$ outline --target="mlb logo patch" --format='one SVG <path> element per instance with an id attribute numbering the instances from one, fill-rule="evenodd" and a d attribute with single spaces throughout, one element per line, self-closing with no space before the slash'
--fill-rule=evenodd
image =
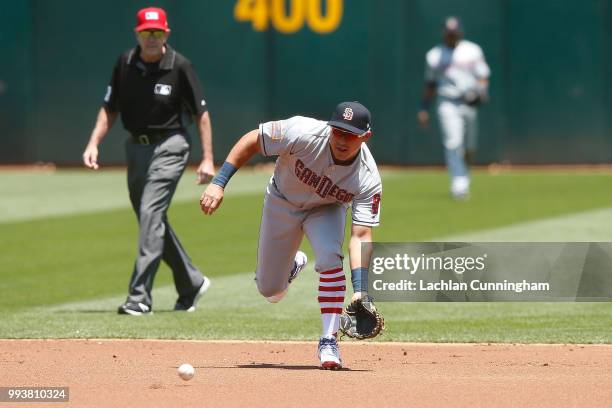
<path id="1" fill-rule="evenodd" d="M 156 84 L 154 89 L 154 93 L 158 95 L 162 95 L 167 96 L 171 94 L 172 87 L 171 85 L 161 84 Z"/>
<path id="2" fill-rule="evenodd" d="M 159 13 L 156 11 L 150 11 L 145 13 L 145 20 L 155 20 L 155 21 L 159 20 Z"/>

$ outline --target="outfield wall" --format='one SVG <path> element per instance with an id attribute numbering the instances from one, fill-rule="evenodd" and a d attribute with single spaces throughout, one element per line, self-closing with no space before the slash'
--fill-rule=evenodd
<path id="1" fill-rule="evenodd" d="M 259 122 L 299 114 L 326 118 L 339 100 L 360 100 L 372 109 L 376 136 L 370 142 L 379 162 L 406 164 L 435 164 L 444 161 L 436 126 L 428 133 L 418 129 L 415 117 L 422 86 L 425 52 L 439 41 L 442 17 L 455 13 L 463 18 L 467 38 L 480 43 L 492 68 L 491 103 L 482 109 L 479 163 L 510 161 L 514 163 L 602 163 L 612 161 L 612 122 L 605 113 L 612 111 L 610 94 L 612 14 L 607 0 L 410 0 L 284 0 L 252 0 L 265 8 L 236 10 L 236 5 L 249 0 L 183 0 L 153 2 L 166 8 L 173 31 L 170 42 L 193 61 L 202 80 L 212 116 L 217 161 L 222 160 L 237 137 L 256 126 Z M 100 2 L 69 0 L 4 0 L 0 21 L 0 49 L 6 58 L 0 73 L 0 163 L 47 161 L 62 163 L 78 163 L 102 99 L 117 54 L 135 44 L 132 31 L 135 11 L 151 2 L 116 0 Z M 117 125 L 102 146 L 102 163 L 123 163 L 124 131 Z M 284 4 L 294 5 L 287 14 Z"/>

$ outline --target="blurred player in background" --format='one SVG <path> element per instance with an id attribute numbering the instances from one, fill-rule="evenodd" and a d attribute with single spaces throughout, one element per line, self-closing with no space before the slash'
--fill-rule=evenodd
<path id="1" fill-rule="evenodd" d="M 468 167 L 475 153 L 478 135 L 477 114 L 478 106 L 488 101 L 488 90 L 490 71 L 480 46 L 463 38 L 463 30 L 460 20 L 455 17 L 448 17 L 445 21 L 443 31 L 443 43 L 432 48 L 426 55 L 425 84 L 421 105 L 417 118 L 422 127 L 427 127 L 429 120 L 429 107 L 437 93 L 437 113 L 440 125 L 445 153 L 445 159 L 450 177 L 450 191 L 453 198 L 463 200 L 469 198 L 470 186 L 470 177 Z"/>
<path id="2" fill-rule="evenodd" d="M 119 314 L 136 315 L 150 314 L 152 310 L 151 290 L 161 259 L 171 268 L 178 296 L 174 309 L 178 311 L 193 311 L 201 295 L 208 289 L 210 282 L 193 264 L 168 221 L 167 212 L 173 195 L 187 163 L 191 145 L 184 117 L 194 116 L 199 131 L 203 150 L 203 159 L 197 170 L 197 183 L 208 183 L 214 174 L 211 124 L 200 83 L 190 61 L 170 47 L 166 42 L 170 33 L 165 10 L 151 7 L 138 11 L 135 33 L 138 46 L 122 54 L 115 65 L 109 86 L 83 157 L 84 164 L 93 170 L 98 170 L 98 146 L 120 114 L 125 128 L 131 135 L 126 142 L 128 188 L 131 202 L 139 223 L 138 253 L 129 285 L 129 292 L 126 302 L 118 308 Z"/>
<path id="3" fill-rule="evenodd" d="M 232 149 L 218 174 L 202 195 L 201 206 L 205 214 L 211 214 L 221 205 L 225 187 L 231 176 L 255 154 L 260 153 L 266 156 L 278 156 L 273 176 L 270 180 L 265 196 L 260 231 L 256 276 L 257 287 L 270 303 L 279 302 L 287 292 L 290 284 L 307 262 L 306 255 L 299 250 L 303 235 L 307 236 L 315 253 L 315 269 L 319 274 L 319 303 L 323 327 L 318 349 L 321 367 L 325 369 L 337 369 L 343 367 L 336 341 L 346 288 L 342 249 L 345 231 L 345 217 L 348 207 L 352 205 L 352 222 L 349 252 L 354 301 L 367 294 L 367 276 L 370 254 L 362 253 L 361 242 L 372 242 L 372 227 L 379 225 L 382 185 L 375 161 L 365 142 L 372 136 L 370 112 L 361 103 L 345 102 L 338 105 L 329 122 L 298 116 L 285 120 L 264 123 L 241 138 Z"/>

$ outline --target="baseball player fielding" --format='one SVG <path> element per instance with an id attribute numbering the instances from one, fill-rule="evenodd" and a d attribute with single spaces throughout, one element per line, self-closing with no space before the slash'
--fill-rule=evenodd
<path id="1" fill-rule="evenodd" d="M 345 296 L 346 282 L 343 266 L 343 247 L 346 210 L 351 207 L 352 222 L 349 249 L 351 276 L 354 293 L 352 301 L 360 299 L 367 294 L 367 262 L 362 262 L 361 243 L 372 241 L 372 227 L 379 225 L 382 187 L 381 180 L 375 161 L 365 142 L 372 137 L 371 116 L 367 108 L 358 102 L 343 102 L 338 105 L 329 121 L 297 116 L 288 119 L 263 123 L 258 128 L 247 133 L 235 144 L 218 174 L 202 195 L 200 204 L 203 212 L 210 216 L 222 203 L 225 187 L 234 173 L 254 155 L 277 156 L 275 171 L 268 184 L 264 200 L 257 261 L 256 280 L 259 292 L 271 303 L 279 302 L 286 295 L 290 284 L 307 262 L 305 254 L 299 250 L 302 237 L 306 235 L 315 253 L 315 269 L 319 276 L 318 299 L 322 321 L 322 331 L 317 351 L 323 369 L 338 369 L 343 367 L 337 341 L 337 334 Z M 372 254 L 364 254 L 364 261 Z"/>

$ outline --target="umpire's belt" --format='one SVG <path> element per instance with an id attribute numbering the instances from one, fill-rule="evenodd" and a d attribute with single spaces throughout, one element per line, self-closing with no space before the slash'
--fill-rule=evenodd
<path id="1" fill-rule="evenodd" d="M 131 139 L 133 143 L 143 145 L 147 145 L 156 144 L 170 136 L 181 133 L 183 131 L 180 129 L 176 129 L 172 130 L 154 131 L 154 132 L 149 131 L 145 134 L 131 134 Z"/>

